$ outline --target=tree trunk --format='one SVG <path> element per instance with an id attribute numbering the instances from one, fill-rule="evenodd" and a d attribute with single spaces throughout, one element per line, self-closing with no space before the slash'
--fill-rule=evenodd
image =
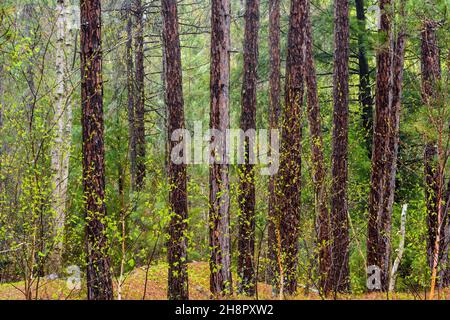
<path id="1" fill-rule="evenodd" d="M 319 251 L 319 286 L 322 292 L 326 294 L 329 290 L 329 274 L 331 263 L 330 232 L 328 204 L 328 198 L 326 184 L 326 171 L 324 162 L 323 143 L 321 124 L 320 108 L 318 94 L 316 72 L 314 61 L 313 50 L 312 28 L 310 17 L 310 7 L 309 0 L 303 0 L 301 4 L 304 17 L 305 29 L 303 30 L 304 34 L 305 48 L 305 77 L 307 89 L 307 104 L 308 118 L 310 133 L 310 139 L 312 171 L 315 194 L 315 203 L 317 236 L 317 240 Z"/>
<path id="2" fill-rule="evenodd" d="M 252 296 L 255 294 L 256 284 L 254 261 L 255 231 L 255 177 L 253 161 L 251 161 L 250 156 L 253 152 L 249 148 L 255 143 L 251 143 L 248 137 L 246 137 L 244 143 L 245 154 L 244 159 L 245 163 L 239 166 L 239 172 L 240 188 L 238 197 L 239 207 L 238 265 L 239 287 L 239 292 Z M 246 0 L 245 25 L 244 48 L 244 72 L 241 96 L 242 102 L 242 106 L 240 123 L 241 129 L 245 132 L 248 130 L 256 130 L 256 109 L 258 49 L 259 7 L 259 0 Z"/>
<path id="3" fill-rule="evenodd" d="M 130 156 L 130 182 L 132 191 L 136 190 L 136 148 L 135 125 L 135 103 L 134 96 L 135 92 L 134 83 L 133 46 L 133 31 L 132 8 L 132 0 L 127 0 L 126 7 L 126 13 L 127 23 L 126 30 L 127 34 L 126 51 L 127 77 L 127 106 L 128 128 L 129 158 Z"/>
<path id="4" fill-rule="evenodd" d="M 380 39 L 379 50 L 377 54 L 377 65 L 376 98 L 375 104 L 376 110 L 373 137 L 371 184 L 369 199 L 369 211 L 368 224 L 367 257 L 368 267 L 375 266 L 380 269 L 380 283 L 381 287 L 369 289 L 386 291 L 388 287 L 389 263 L 389 239 L 390 219 L 386 220 L 387 215 L 386 211 L 383 207 L 384 202 L 383 197 L 385 193 L 386 154 L 389 150 L 390 119 L 392 103 L 390 90 L 392 82 L 392 50 L 391 45 L 392 39 L 391 22 L 392 16 L 389 11 L 392 5 L 392 0 L 380 0 L 380 7 L 381 13 L 380 27 L 378 32 Z"/>
<path id="5" fill-rule="evenodd" d="M 169 176 L 168 178 L 170 187 L 169 198 L 169 203 L 171 210 L 171 217 L 169 225 L 168 260 L 169 265 L 168 288 L 168 299 L 173 300 L 189 300 L 188 285 L 187 258 L 187 230 L 188 208 L 186 177 L 186 164 L 175 164 L 172 160 L 169 163 Z M 183 98 L 181 57 L 177 8 L 177 4 L 176 0 L 162 0 L 162 7 L 164 48 L 167 61 L 165 72 L 165 77 L 166 101 L 168 113 L 168 138 L 172 138 L 172 133 L 176 130 L 185 128 Z M 173 149 L 178 143 L 178 141 L 170 141 L 170 155 Z"/>
<path id="6" fill-rule="evenodd" d="M 229 166 L 226 162 L 226 151 L 221 153 L 221 159 L 215 161 L 217 155 L 212 149 L 210 160 L 210 207 L 209 211 L 210 245 L 211 254 L 210 261 L 210 291 L 215 296 L 232 294 L 231 256 L 230 243 L 230 224 L 229 207 L 230 203 L 229 192 Z M 212 0 L 211 29 L 211 54 L 210 77 L 210 128 L 219 130 L 224 134 L 229 125 L 230 56 L 230 0 Z M 221 141 L 214 141 L 225 146 L 225 138 Z"/>
<path id="7" fill-rule="evenodd" d="M 345 292 L 349 291 L 349 257 L 348 248 L 349 242 L 348 219 L 347 189 L 348 171 L 348 102 L 349 88 L 348 84 L 349 76 L 348 68 L 349 54 L 349 13 L 348 0 L 335 0 L 335 17 L 334 42 L 335 46 L 333 86 L 333 99 L 334 103 L 333 124 L 332 159 L 332 170 L 331 221 L 331 232 L 333 239 L 331 272 L 331 287 L 334 292 Z"/>
<path id="8" fill-rule="evenodd" d="M 441 204 L 444 196 L 443 173 L 439 166 L 439 145 L 438 141 L 430 140 L 426 142 L 424 156 L 425 192 L 425 196 L 427 211 L 427 224 L 428 228 L 427 247 L 427 260 L 432 273 L 435 264 L 438 271 L 438 287 L 442 286 L 444 278 L 447 257 L 446 232 L 445 228 L 447 223 L 447 218 Z M 426 108 L 438 108 L 439 102 L 439 90 L 438 86 L 441 79 L 441 70 L 439 52 L 436 33 L 437 23 L 431 20 L 425 20 L 421 34 L 421 61 L 422 83 L 422 99 Z M 435 263 L 435 255 L 437 255 L 438 259 Z"/>
<path id="9" fill-rule="evenodd" d="M 110 265 L 110 260 L 108 254 L 108 244 L 106 234 L 105 180 L 104 153 L 103 93 L 102 72 L 101 27 L 101 9 L 100 0 L 81 0 L 80 4 L 81 12 L 81 31 L 80 35 L 81 45 L 81 88 L 82 110 L 82 127 L 83 145 L 82 149 L 83 159 L 83 183 L 85 207 L 86 225 L 87 294 L 88 300 L 113 300 L 113 292 Z"/>
<path id="10" fill-rule="evenodd" d="M 280 66 L 281 62 L 280 57 L 280 0 L 269 0 L 269 53 L 270 57 L 269 94 L 269 106 L 270 110 L 269 121 L 269 129 L 278 129 L 281 109 L 280 106 L 280 97 L 281 79 Z M 272 285 L 272 291 L 275 296 L 279 288 L 278 279 L 279 275 L 277 255 L 276 216 L 277 198 L 275 188 L 276 174 L 269 177 L 269 188 L 268 233 L 269 269 L 269 278 Z M 270 154 L 272 152 L 269 148 Z"/>
<path id="11" fill-rule="evenodd" d="M 136 152 L 136 189 L 139 191 L 143 189 L 146 172 L 145 155 L 146 157 L 145 126 L 145 85 L 144 80 L 145 76 L 144 59 L 144 17 L 143 19 L 144 10 L 141 0 L 135 0 L 136 33 L 135 38 L 135 83 L 136 87 L 135 94 L 135 115 L 134 124 Z"/>
<path id="12" fill-rule="evenodd" d="M 366 144 L 366 146 L 369 158 L 371 157 L 372 149 L 373 118 L 373 102 L 370 83 L 370 73 L 367 55 L 367 36 L 365 11 L 364 4 L 364 0 L 355 0 L 357 20 L 358 20 L 358 54 L 359 76 L 359 101 L 362 108 L 362 122 Z"/>
<path id="13" fill-rule="evenodd" d="M 400 236 L 400 240 L 399 245 L 397 252 L 397 255 L 393 264 L 390 275 L 389 284 L 389 290 L 390 292 L 394 291 L 395 288 L 397 272 L 403 255 L 404 249 L 405 240 L 406 232 L 406 223 L 407 203 L 402 206 L 401 219 Z"/>
<path id="14" fill-rule="evenodd" d="M 69 76 L 68 67 L 65 56 L 65 48 L 71 49 L 71 40 L 68 32 L 67 21 L 67 8 L 64 0 L 58 0 L 57 10 L 58 14 L 57 23 L 57 43 L 56 47 L 57 51 L 56 57 L 57 79 L 57 86 L 54 116 L 54 122 L 56 129 L 54 140 L 51 153 L 52 178 L 54 188 L 52 204 L 55 216 L 54 227 L 54 237 L 55 243 L 54 248 L 50 258 L 50 272 L 55 273 L 61 272 L 62 263 L 63 243 L 64 228 L 66 217 L 66 205 L 70 148 L 72 129 L 72 108 L 70 98 L 66 95 L 69 90 L 68 85 Z"/>
<path id="15" fill-rule="evenodd" d="M 302 108 L 304 84 L 302 65 L 304 60 L 301 38 L 297 36 L 302 32 L 302 13 L 301 0 L 291 0 L 286 67 L 285 98 L 285 106 L 282 125 L 282 138 L 280 160 L 280 170 L 277 177 L 277 193 L 278 197 L 277 218 L 277 227 L 280 239 L 278 255 L 281 257 L 282 277 L 280 285 L 283 294 L 292 295 L 296 293 L 297 283 L 298 246 L 300 214 L 301 172 L 301 148 L 302 126 Z"/>
<path id="16" fill-rule="evenodd" d="M 392 83 L 391 90 L 391 97 L 388 124 L 388 137 L 385 137 L 388 141 L 385 157 L 385 170 L 383 180 L 383 191 L 384 191 L 382 208 L 381 223 L 382 229 L 379 234 L 384 244 L 385 275 L 388 277 L 390 268 L 391 243 L 390 239 L 391 231 L 391 224 L 395 192 L 395 187 L 399 142 L 400 116 L 403 79 L 403 70 L 405 50 L 406 32 L 406 27 L 403 21 L 394 44 L 391 74 Z M 404 20 L 404 0 L 400 4 L 400 14 Z M 390 279 L 386 279 L 386 285 L 389 287 L 387 283 Z M 385 286 L 382 290 L 386 290 Z"/>

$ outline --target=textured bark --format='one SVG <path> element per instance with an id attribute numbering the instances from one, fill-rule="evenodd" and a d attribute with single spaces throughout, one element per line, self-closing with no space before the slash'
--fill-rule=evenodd
<path id="1" fill-rule="evenodd" d="M 433 265 L 433 261 L 434 249 L 438 227 L 438 210 L 437 206 L 438 186 L 438 181 L 436 164 L 437 152 L 436 146 L 432 143 L 428 143 L 425 145 L 424 158 L 424 166 L 425 188 L 425 196 L 427 212 L 427 225 L 428 229 L 427 244 L 427 259 L 431 271 Z"/>
<path id="2" fill-rule="evenodd" d="M 105 223 L 106 214 L 105 197 L 104 137 L 103 108 L 102 56 L 101 45 L 101 11 L 100 0 L 81 0 L 80 4 L 81 28 L 80 36 L 81 44 L 81 88 L 82 110 L 82 127 L 83 145 L 82 149 L 83 159 L 83 188 L 86 223 L 87 294 L 88 300 L 108 300 L 113 299 L 113 291 Z"/>
<path id="3" fill-rule="evenodd" d="M 380 39 L 379 50 L 377 54 L 377 68 L 375 112 L 372 159 L 371 184 L 369 199 L 368 233 L 367 246 L 367 260 L 368 266 L 377 266 L 380 270 L 381 291 L 386 291 L 388 288 L 389 262 L 389 243 L 390 217 L 383 208 L 385 190 L 386 154 L 389 150 L 389 142 L 390 118 L 392 102 L 391 100 L 392 52 L 391 44 L 392 40 L 391 21 L 391 13 L 388 11 L 392 4 L 391 0 L 380 0 L 381 15 L 380 28 L 378 32 Z"/>
<path id="4" fill-rule="evenodd" d="M 333 88 L 333 99 L 334 103 L 333 122 L 332 161 L 332 180 L 331 213 L 330 219 L 331 223 L 331 232 L 333 240 L 332 249 L 332 261 L 330 274 L 331 289 L 335 292 L 345 292 L 349 291 L 349 258 L 348 247 L 349 243 L 347 195 L 348 163 L 348 102 L 349 88 L 348 84 L 349 76 L 348 68 L 349 52 L 349 7 L 348 0 L 335 0 L 334 24 L 334 65 Z"/>
<path id="5" fill-rule="evenodd" d="M 134 96 L 135 92 L 134 83 L 134 74 L 133 51 L 133 30 L 132 7 L 132 0 L 127 0 L 126 5 L 126 13 L 127 23 L 126 30 L 127 34 L 126 51 L 127 79 L 127 107 L 128 129 L 128 135 L 130 166 L 130 182 L 132 191 L 136 189 L 136 148 L 135 125 L 135 105 Z"/>
<path id="6" fill-rule="evenodd" d="M 176 164 L 171 161 L 169 163 L 169 183 L 170 187 L 169 198 L 169 203 L 171 210 L 171 217 L 169 225 L 168 258 L 169 267 L 168 286 L 168 299 L 173 300 L 185 300 L 189 299 L 188 284 L 187 259 L 187 230 L 188 208 L 186 170 L 186 164 Z M 184 108 L 182 84 L 182 71 L 177 6 L 176 0 L 162 0 L 162 7 L 164 48 L 167 62 L 165 72 L 166 105 L 168 112 L 168 138 L 170 139 L 174 130 L 185 129 L 184 118 Z M 177 145 L 178 141 L 170 141 L 170 155 L 173 149 Z"/>
<path id="7" fill-rule="evenodd" d="M 438 97 L 438 92 L 437 88 L 438 82 L 441 78 L 441 69 L 439 55 L 439 50 L 436 33 L 437 23 L 430 20 L 426 20 L 423 25 L 423 29 L 421 33 L 421 62 L 422 84 L 422 99 L 424 104 L 433 106 L 432 103 L 437 101 Z"/>
<path id="8" fill-rule="evenodd" d="M 305 61 L 304 65 L 305 69 L 304 74 L 306 82 L 307 92 L 307 107 L 310 136 L 311 158 L 315 197 L 316 224 L 317 234 L 317 242 L 319 250 L 319 286 L 321 291 L 326 294 L 329 290 L 330 282 L 328 278 L 331 264 L 330 227 L 327 188 L 326 187 L 326 170 L 324 162 L 323 145 L 320 110 L 315 64 L 314 63 L 313 48 L 312 29 L 310 17 L 310 7 L 309 0 L 303 0 L 301 3 L 304 23 L 305 27 L 303 31 L 305 44 Z"/>
<path id="9" fill-rule="evenodd" d="M 269 119 L 269 125 L 270 129 L 278 129 L 281 109 L 280 106 L 280 97 L 281 79 L 280 66 L 281 62 L 280 57 L 280 0 L 269 0 L 269 53 L 270 57 L 269 96 L 269 106 L 270 110 Z M 277 198 L 275 188 L 276 174 L 269 177 L 269 187 L 268 232 L 268 237 L 269 271 L 269 278 L 272 285 L 272 290 L 275 295 L 279 286 L 278 279 L 279 275 L 277 254 L 276 215 Z"/>
<path id="10" fill-rule="evenodd" d="M 381 238 L 385 244 L 384 251 L 386 270 L 386 277 L 389 273 L 391 256 L 391 244 L 390 240 L 391 228 L 391 224 L 395 192 L 395 187 L 399 141 L 400 117 L 403 79 L 403 69 L 405 50 L 406 33 L 404 23 L 402 23 L 393 48 L 392 70 L 391 103 L 389 112 L 388 127 L 388 135 L 386 138 L 388 141 L 385 157 L 385 170 L 383 180 L 383 189 L 384 189 L 381 220 L 381 224 L 384 228 L 381 232 Z M 404 2 L 401 2 L 400 14 L 404 16 L 403 10 Z M 382 289 L 386 290 L 386 286 Z"/>
<path id="11" fill-rule="evenodd" d="M 136 152 L 136 189 L 139 190 L 143 189 L 146 172 L 145 155 L 146 157 L 145 128 L 145 85 L 144 80 L 145 76 L 144 59 L 144 17 L 143 19 L 144 10 L 141 0 L 135 0 L 135 14 L 136 22 L 135 45 L 135 115 L 134 124 Z"/>
<path id="12" fill-rule="evenodd" d="M 246 136 L 244 146 L 245 154 L 244 159 L 245 163 L 239 166 L 239 173 L 240 187 L 238 199 L 240 209 L 239 216 L 238 261 L 239 291 L 253 297 L 255 293 L 256 287 L 256 273 L 254 263 L 255 231 L 255 178 L 254 165 L 250 163 L 250 141 Z M 256 130 L 256 109 L 258 49 L 259 7 L 259 0 L 246 0 L 244 48 L 244 72 L 241 96 L 242 104 L 240 124 L 241 129 L 245 132 L 250 129 Z"/>
<path id="13" fill-rule="evenodd" d="M 376 119 L 374 134 L 374 140 L 372 160 L 372 181 L 369 203 L 369 225 L 368 250 L 368 266 L 375 265 L 379 267 L 381 272 L 381 291 L 388 291 L 388 281 L 390 266 L 391 244 L 390 240 L 391 224 L 395 191 L 395 180 L 397 168 L 401 100 L 403 79 L 403 68 L 406 36 L 404 21 L 400 26 L 399 32 L 395 41 L 390 30 L 390 13 L 386 11 L 389 7 L 386 3 L 382 16 L 381 35 L 385 40 L 377 58 L 378 68 L 377 78 Z M 400 15 L 404 17 L 404 3 L 403 0 L 400 4 Z"/>
<path id="14" fill-rule="evenodd" d="M 438 154 L 440 153 L 438 141 L 427 141 L 425 146 L 424 157 L 425 193 L 425 198 L 427 210 L 427 224 L 428 228 L 427 247 L 427 260 L 432 272 L 435 264 L 438 272 L 438 287 L 442 287 L 444 278 L 448 251 L 448 245 L 446 242 L 446 227 L 448 218 L 442 205 L 444 193 L 443 177 L 443 173 L 439 166 L 439 158 Z M 438 108 L 440 97 L 438 86 L 441 79 L 441 70 L 439 52 L 436 33 L 437 23 L 431 20 L 426 20 L 423 25 L 423 29 L 421 33 L 421 62 L 422 84 L 422 96 L 423 104 L 428 108 Z M 438 260 L 435 262 L 435 254 Z"/>
<path id="15" fill-rule="evenodd" d="M 56 130 L 51 153 L 52 179 L 54 189 L 53 194 L 52 206 L 55 214 L 54 227 L 54 234 L 55 244 L 49 261 L 50 273 L 60 273 L 62 265 L 63 241 L 64 229 L 66 217 L 66 206 L 69 166 L 69 162 L 72 127 L 72 105 L 67 93 L 69 91 L 68 84 L 68 66 L 65 56 L 65 48 L 70 50 L 71 44 L 71 39 L 67 25 L 67 8 L 64 0 L 58 0 L 57 7 L 58 18 L 57 19 L 57 38 L 56 51 L 57 87 L 54 116 L 53 118 Z"/>
<path id="16" fill-rule="evenodd" d="M 230 224 L 229 207 L 230 203 L 229 192 L 229 166 L 225 161 L 225 151 L 220 161 L 214 161 L 216 156 L 213 150 L 210 159 L 210 192 L 209 227 L 211 256 L 210 257 L 210 291 L 215 296 L 232 294 L 231 258 L 230 241 Z M 210 77 L 210 128 L 225 132 L 229 125 L 230 57 L 230 0 L 212 0 L 211 29 L 211 54 Z M 223 145 L 225 145 L 225 141 L 220 141 Z"/>
<path id="17" fill-rule="evenodd" d="M 280 160 L 280 168 L 277 179 L 278 208 L 277 219 L 280 241 L 278 254 L 281 258 L 282 276 L 280 286 L 284 294 L 293 295 L 297 291 L 298 244 L 300 215 L 301 166 L 302 107 L 304 84 L 302 65 L 303 61 L 303 51 L 301 39 L 298 35 L 302 32 L 302 21 L 301 0 L 291 0 L 286 67 L 285 98 L 285 104 L 282 125 L 282 138 Z"/>
<path id="18" fill-rule="evenodd" d="M 373 102 L 370 81 L 370 73 L 367 55 L 367 38 L 366 21 L 364 4 L 364 0 L 355 0 L 357 20 L 358 20 L 358 55 L 359 77 L 359 101 L 362 108 L 362 123 L 364 131 L 364 135 L 369 158 L 371 157 L 372 149 L 373 118 Z"/>

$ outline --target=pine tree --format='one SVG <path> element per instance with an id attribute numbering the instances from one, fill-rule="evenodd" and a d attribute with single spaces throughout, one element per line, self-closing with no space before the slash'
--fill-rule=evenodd
<path id="1" fill-rule="evenodd" d="M 250 142 L 250 137 L 246 136 L 244 141 L 244 164 L 239 166 L 240 189 L 238 199 L 240 207 L 239 216 L 238 262 L 239 287 L 239 291 L 251 296 L 255 294 L 256 283 L 254 263 L 255 229 L 255 178 L 254 165 L 250 163 L 254 157 L 254 141 Z M 241 95 L 242 104 L 241 117 L 241 128 L 245 133 L 249 130 L 256 130 L 256 108 L 258 48 L 259 8 L 259 0 L 246 0 L 245 25 L 244 48 L 244 74 Z"/>
<path id="2" fill-rule="evenodd" d="M 102 66 L 101 29 L 101 9 L 100 0 L 81 0 L 80 4 L 81 28 L 80 36 L 81 46 L 81 83 L 83 147 L 83 186 L 86 226 L 87 290 L 87 296 L 89 300 L 113 300 L 113 291 L 107 240 L 106 233 L 105 179 L 104 146 L 103 97 Z"/>
<path id="3" fill-rule="evenodd" d="M 168 298 L 172 300 L 186 300 L 189 298 L 187 265 L 187 230 L 188 208 L 187 192 L 186 169 L 186 164 L 176 164 L 170 160 L 168 178 L 170 187 L 169 200 L 171 212 L 171 217 L 169 225 L 168 256 L 169 269 L 168 284 Z M 184 119 L 184 108 L 182 84 L 182 76 L 181 55 L 179 35 L 177 4 L 177 0 L 162 0 L 163 32 L 164 47 L 166 59 L 165 77 L 166 101 L 166 105 L 168 112 L 168 138 L 170 139 L 174 131 L 185 128 Z M 170 141 L 170 155 L 178 141 Z"/>
<path id="4" fill-rule="evenodd" d="M 209 238 L 211 254 L 210 259 L 210 290 L 214 296 L 232 294 L 231 255 L 230 232 L 230 218 L 229 207 L 230 203 L 229 192 L 229 165 L 225 162 L 226 150 L 217 154 L 211 150 L 209 179 L 210 183 L 209 204 Z M 210 91 L 210 128 L 220 130 L 223 134 L 229 126 L 230 52 L 230 0 L 212 0 L 211 24 Z M 226 140 L 216 141 L 223 148 Z M 220 154 L 221 158 L 216 161 Z"/>
<path id="5" fill-rule="evenodd" d="M 334 104 L 333 123 L 332 160 L 331 214 L 330 218 L 331 222 L 331 232 L 333 240 L 332 248 L 331 277 L 331 287 L 333 292 L 345 292 L 349 291 L 349 254 L 348 250 L 349 242 L 348 219 L 347 189 L 348 171 L 348 120 L 349 112 L 348 108 L 349 102 L 349 73 L 348 69 L 349 51 L 349 5 L 348 0 L 336 0 L 334 6 L 334 62 L 333 85 L 333 100 Z"/>
<path id="6" fill-rule="evenodd" d="M 277 205 L 277 217 L 276 227 L 279 239 L 278 254 L 281 261 L 280 280 L 280 293 L 291 295 L 296 294 L 297 286 L 298 244 L 300 218 L 301 164 L 302 110 L 304 83 L 302 66 L 303 60 L 301 39 L 298 35 L 302 32 L 301 0 L 291 0 L 288 39 L 288 47 L 286 65 L 285 96 L 285 103 L 282 124 L 282 137 L 280 159 L 280 168 L 277 178 L 277 187 L 276 191 L 279 198 Z"/>
<path id="7" fill-rule="evenodd" d="M 145 121 L 145 84 L 144 47 L 144 7 L 142 4 L 142 0 L 135 0 L 135 9 L 134 7 L 136 21 L 135 42 L 135 99 L 134 128 L 136 151 L 136 188 L 138 192 L 143 189 L 146 172 L 146 158 Z"/>

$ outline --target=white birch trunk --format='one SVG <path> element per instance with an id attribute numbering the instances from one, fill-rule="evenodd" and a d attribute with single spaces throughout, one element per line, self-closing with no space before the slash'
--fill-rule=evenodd
<path id="1" fill-rule="evenodd" d="M 50 260 L 52 272 L 58 272 L 61 268 L 61 257 L 63 249 L 63 242 L 64 228 L 66 217 L 66 207 L 68 176 L 69 162 L 71 143 L 72 119 L 72 110 L 69 89 L 69 75 L 66 53 L 70 53 L 71 45 L 71 38 L 68 31 L 67 24 L 67 19 L 68 11 L 64 0 L 58 0 L 57 9 L 58 18 L 57 19 L 56 62 L 56 75 L 57 85 L 55 101 L 54 120 L 55 131 L 53 145 L 51 153 L 51 163 L 53 175 L 53 208 L 55 217 L 54 222 L 54 251 Z"/>
<path id="2" fill-rule="evenodd" d="M 395 289 L 395 285 L 398 268 L 400 264 L 404 250 L 405 241 L 406 227 L 406 222 L 407 204 L 404 204 L 402 208 L 401 218 L 400 237 L 400 241 L 399 246 L 397 250 L 397 256 L 394 262 L 392 267 L 391 272 L 389 283 L 389 291 L 393 291 Z"/>

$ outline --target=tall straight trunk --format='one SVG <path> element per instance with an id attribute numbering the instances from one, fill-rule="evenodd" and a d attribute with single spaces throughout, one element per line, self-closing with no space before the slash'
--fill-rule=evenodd
<path id="1" fill-rule="evenodd" d="M 168 177 L 170 187 L 169 198 L 169 203 L 171 210 L 171 217 L 169 225 L 168 260 L 169 265 L 168 288 L 168 298 L 171 300 L 185 300 L 189 298 L 188 285 L 187 258 L 187 230 L 188 208 L 186 170 L 186 164 L 176 164 L 170 160 L 169 164 Z M 162 0 L 163 32 L 164 47 L 166 58 L 165 79 L 166 101 L 168 113 L 168 138 L 172 138 L 172 133 L 176 130 L 185 128 L 182 82 L 181 52 L 180 47 L 177 7 L 177 0 Z M 170 141 L 170 154 L 178 142 L 176 141 Z"/>
<path id="2" fill-rule="evenodd" d="M 229 166 L 226 162 L 226 150 L 220 154 L 221 158 L 215 161 L 218 155 L 212 150 L 210 160 L 209 228 L 211 257 L 210 255 L 210 291 L 214 296 L 232 294 L 231 256 L 230 239 L 230 220 L 229 207 L 230 203 L 229 192 Z M 211 27 L 211 54 L 210 77 L 210 128 L 219 130 L 224 134 L 230 122 L 229 115 L 230 66 L 230 0 L 212 0 Z M 221 141 L 215 141 L 225 147 L 225 138 Z"/>
<path id="3" fill-rule="evenodd" d="M 380 238 L 385 243 L 384 248 L 385 274 L 386 280 L 384 290 L 388 290 L 388 275 L 390 275 L 391 245 L 390 237 L 391 231 L 391 224 L 395 192 L 395 184 L 397 168 L 397 163 L 399 143 L 400 116 L 403 79 L 403 70 L 405 50 L 406 32 L 404 7 L 406 2 L 401 0 L 400 5 L 399 12 L 403 21 L 401 22 L 400 29 L 393 44 L 393 52 L 391 72 L 391 76 L 392 82 L 390 90 L 391 99 L 389 109 L 388 127 L 387 146 L 385 157 L 385 166 L 383 180 L 383 190 L 381 222 L 383 228 L 380 232 Z"/>
<path id="4" fill-rule="evenodd" d="M 318 272 L 320 277 L 319 286 L 322 292 L 326 294 L 329 290 L 330 281 L 328 280 L 331 263 L 330 238 L 330 226 L 328 204 L 328 198 L 326 184 L 326 170 L 324 162 L 323 143 L 321 124 L 320 108 L 318 94 L 316 72 L 313 53 L 313 48 L 312 29 L 310 17 L 310 5 L 309 0 L 303 0 L 301 4 L 304 17 L 304 21 L 305 29 L 303 30 L 305 45 L 305 70 L 304 74 L 306 82 L 307 92 L 307 109 L 310 134 L 311 160 L 313 172 L 312 171 L 314 185 L 315 197 L 316 225 L 317 233 L 317 241 L 319 249 L 319 268 Z"/>
<path id="5" fill-rule="evenodd" d="M 126 13 L 127 23 L 126 30 L 127 34 L 126 49 L 127 80 L 127 107 L 128 129 L 128 137 L 130 165 L 130 182 L 132 191 L 136 189 L 136 148 L 135 125 L 135 112 L 134 108 L 135 104 L 134 97 L 135 92 L 134 87 L 134 74 L 133 51 L 133 29 L 132 6 L 132 0 L 127 0 L 126 7 Z"/>
<path id="6" fill-rule="evenodd" d="M 294 295 L 297 289 L 298 241 L 299 237 L 301 178 L 301 148 L 302 126 L 302 108 L 304 84 L 302 65 L 303 61 L 302 45 L 301 38 L 297 36 L 301 33 L 302 23 L 301 0 L 291 0 L 288 40 L 288 47 L 286 64 L 285 103 L 282 125 L 282 138 L 280 160 L 280 170 L 277 177 L 277 191 L 278 196 L 277 205 L 277 225 L 279 241 L 278 254 L 281 259 L 281 280 L 280 287 L 283 294 Z"/>
<path id="7" fill-rule="evenodd" d="M 362 108 L 362 122 L 367 150 L 369 158 L 371 157 L 372 147 L 373 119 L 373 101 L 371 92 L 370 77 L 370 72 L 367 54 L 367 47 L 368 43 L 367 36 L 364 0 L 355 0 L 356 10 L 356 14 L 358 22 L 358 55 L 359 77 L 359 101 Z"/>
<path id="8" fill-rule="evenodd" d="M 240 210 L 239 215 L 238 258 L 239 291 L 250 296 L 255 295 L 256 283 L 254 261 L 255 231 L 255 179 L 254 166 L 250 160 L 251 151 L 249 138 L 246 137 L 244 143 L 245 154 L 244 159 L 245 163 L 239 166 L 239 172 L 240 188 L 238 197 Z M 241 128 L 245 133 L 248 130 L 256 130 L 256 109 L 258 49 L 259 7 L 259 0 L 246 0 L 245 25 L 244 48 L 244 72 L 241 96 L 242 104 L 240 124 Z"/>
<path id="9" fill-rule="evenodd" d="M 270 58 L 269 93 L 269 129 L 278 129 L 281 109 L 280 104 L 281 75 L 280 70 L 281 61 L 280 56 L 280 0 L 269 0 L 269 54 Z M 272 285 L 272 292 L 276 294 L 279 286 L 278 279 L 278 273 L 277 244 L 276 215 L 277 197 L 275 191 L 275 187 L 276 175 L 271 175 L 269 179 L 269 188 L 268 186 L 269 196 L 268 223 L 268 237 L 269 269 L 269 278 Z M 269 148 L 271 154 L 272 152 Z"/>
<path id="10" fill-rule="evenodd" d="M 80 0 L 81 33 L 80 33 L 81 49 L 81 88 L 82 110 L 82 127 L 83 145 L 82 149 L 83 159 L 83 187 L 86 224 L 87 294 L 88 300 L 113 300 L 113 291 L 107 240 L 106 233 L 105 178 L 104 155 L 104 143 L 103 100 L 101 33 L 101 9 L 100 0 Z"/>
<path id="11" fill-rule="evenodd" d="M 145 128 L 145 85 L 144 81 L 145 77 L 144 58 L 144 8 L 141 0 L 135 0 L 136 35 L 135 36 L 135 117 L 134 122 L 136 153 L 136 188 L 139 192 L 143 187 L 146 173 L 145 155 L 146 157 Z"/>
<path id="12" fill-rule="evenodd" d="M 446 235 L 447 216 L 442 204 L 444 200 L 444 173 L 440 163 L 441 145 L 438 141 L 431 139 L 426 142 L 424 156 L 425 192 L 427 212 L 428 238 L 427 236 L 427 260 L 432 273 L 434 268 L 437 269 L 439 281 L 437 286 L 442 286 L 444 278 L 448 252 L 448 246 L 445 235 Z M 426 108 L 439 108 L 440 101 L 439 82 L 441 79 L 441 70 L 439 52 L 436 33 L 437 23 L 431 20 L 426 20 L 423 25 L 423 29 L 421 33 L 421 61 L 422 83 L 422 100 Z"/>
<path id="13" fill-rule="evenodd" d="M 349 5 L 348 0 L 336 0 L 334 5 L 335 9 L 334 16 L 334 65 L 333 88 L 333 100 L 334 104 L 333 121 L 332 160 L 332 184 L 331 207 L 331 232 L 333 240 L 332 251 L 332 261 L 330 273 L 331 289 L 335 292 L 345 292 L 349 291 L 349 258 L 348 247 L 349 243 L 348 220 L 347 188 L 348 172 L 348 136 L 349 74 L 348 68 L 349 54 Z"/>
<path id="14" fill-rule="evenodd" d="M 58 18 L 57 21 L 57 41 L 56 50 L 57 86 L 54 116 L 54 122 L 56 129 L 54 140 L 51 152 L 51 163 L 53 174 L 52 180 L 54 188 L 52 204 L 55 216 L 54 227 L 54 234 L 55 240 L 54 251 L 51 256 L 50 261 L 50 271 L 57 273 L 61 271 L 64 227 L 66 218 L 66 206 L 68 175 L 68 165 L 70 153 L 72 118 L 72 110 L 70 98 L 67 95 L 68 89 L 68 68 L 65 56 L 65 49 L 71 49 L 71 41 L 67 24 L 67 8 L 64 0 L 58 0 L 57 7 Z"/>
<path id="15" fill-rule="evenodd" d="M 380 270 L 380 280 L 381 288 L 374 287 L 369 290 L 380 290 L 384 291 L 388 290 L 389 263 L 389 244 L 390 218 L 383 206 L 384 202 L 383 198 L 385 191 L 386 154 L 389 150 L 390 118 L 392 102 L 391 88 L 392 80 L 392 50 L 391 46 L 392 40 L 391 22 L 392 16 L 389 11 L 392 5 L 392 0 L 380 0 L 380 7 L 381 12 L 380 23 L 380 27 L 378 31 L 379 39 L 379 49 L 377 55 L 377 69 L 375 111 L 375 116 L 373 136 L 371 183 L 369 198 L 368 235 L 367 244 L 367 259 L 368 267 L 374 266 Z"/>

